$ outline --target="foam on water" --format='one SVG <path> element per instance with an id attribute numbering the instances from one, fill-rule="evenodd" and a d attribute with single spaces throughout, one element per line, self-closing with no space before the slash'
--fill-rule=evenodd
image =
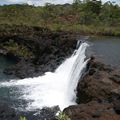
<path id="1" fill-rule="evenodd" d="M 85 51 L 88 45 L 87 43 L 82 43 L 78 49 L 79 50 L 75 50 L 73 55 L 69 58 L 64 61 L 56 70 L 55 72 L 46 72 L 45 75 L 33 78 L 28 78 L 20 80 L 12 80 L 9 82 L 4 82 L 0 83 L 0 87 L 19 87 L 19 90 L 16 92 L 21 92 L 22 94 L 20 97 L 20 99 L 24 99 L 25 100 L 30 101 L 26 109 L 29 110 L 41 109 L 43 107 L 51 107 L 59 105 L 59 106 L 61 110 L 70 105 L 74 105 L 75 104 L 76 96 L 75 90 L 77 86 L 77 84 L 81 76 L 82 72 L 82 71 L 86 66 L 88 60 L 85 61 L 86 56 L 85 55 Z"/>

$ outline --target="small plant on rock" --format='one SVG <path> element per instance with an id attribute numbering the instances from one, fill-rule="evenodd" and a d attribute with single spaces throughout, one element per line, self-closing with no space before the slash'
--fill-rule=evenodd
<path id="1" fill-rule="evenodd" d="M 19 120 L 28 120 L 26 118 L 21 116 Z"/>
<path id="2" fill-rule="evenodd" d="M 57 120 L 72 120 L 64 113 L 62 112 L 61 111 L 57 117 Z"/>

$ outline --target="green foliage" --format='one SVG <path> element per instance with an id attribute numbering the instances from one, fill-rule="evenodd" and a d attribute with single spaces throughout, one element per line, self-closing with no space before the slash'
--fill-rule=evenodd
<path id="1" fill-rule="evenodd" d="M 10 40 L 3 44 L 2 47 L 11 53 L 16 53 L 17 56 L 21 57 L 30 58 L 32 55 L 32 51 L 31 53 L 29 49 L 28 51 L 28 47 L 27 49 L 26 47 L 22 45 L 17 45 L 19 44 L 13 41 L 15 40 L 11 40 L 10 38 Z"/>
<path id="2" fill-rule="evenodd" d="M 84 7 L 84 11 L 89 12 L 91 12 L 97 15 L 99 15 L 99 14 L 101 10 L 102 4 L 101 0 L 87 0 L 86 2 L 85 0 Z"/>
<path id="3" fill-rule="evenodd" d="M 69 117 L 62 112 L 61 111 L 57 117 L 57 120 L 71 120 Z"/>
<path id="4" fill-rule="evenodd" d="M 57 5 L 55 5 L 47 3 L 44 7 L 40 7 L 30 6 L 26 4 L 22 5 L 10 5 L 0 6 L 0 24 L 8 24 L 12 26 L 13 25 L 21 25 L 47 27 L 51 29 L 52 30 L 58 30 L 71 31 L 80 32 L 94 34 L 102 34 L 119 35 L 120 31 L 120 6 L 115 3 L 110 2 L 102 3 L 101 0 L 73 0 L 73 4 Z M 2 29 L 0 25 L 0 30 Z"/>
<path id="5" fill-rule="evenodd" d="M 18 120 L 28 120 L 24 117 L 20 117 L 20 119 Z"/>

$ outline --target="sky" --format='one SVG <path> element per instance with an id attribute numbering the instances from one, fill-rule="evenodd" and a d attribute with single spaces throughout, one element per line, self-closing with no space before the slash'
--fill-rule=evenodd
<path id="1" fill-rule="evenodd" d="M 19 4 L 26 3 L 30 5 L 34 5 L 33 4 L 37 6 L 40 6 L 45 4 L 46 3 L 62 4 L 67 3 L 72 3 L 73 0 L 0 0 L 0 3 L 1 5 L 6 4 Z M 120 0 L 108 0 L 112 2 L 113 1 L 117 3 L 120 3 Z M 107 0 L 101 0 L 104 2 L 109 1 Z"/>

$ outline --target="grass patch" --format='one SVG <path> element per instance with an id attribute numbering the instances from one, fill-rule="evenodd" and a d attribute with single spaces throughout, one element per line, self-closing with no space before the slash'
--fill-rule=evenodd
<path id="1" fill-rule="evenodd" d="M 15 26 L 19 25 L 20 26 L 31 26 L 46 27 L 54 31 L 66 31 L 83 33 L 87 34 L 108 35 L 120 36 L 120 6 L 116 4 L 110 3 L 112 2 L 101 3 L 101 1 L 95 1 L 89 0 L 85 2 L 81 2 L 78 0 L 76 1 L 72 4 L 59 5 L 47 4 L 46 6 L 42 7 L 38 7 L 26 5 L 10 5 L 0 6 L 0 32 L 4 30 L 5 31 L 11 33 L 12 33 L 12 26 L 14 31 L 15 30 Z M 24 29 L 30 31 L 24 27 L 22 27 L 23 32 L 22 35 L 24 33 Z M 18 32 L 20 32 L 19 31 L 15 31 Z"/>
<path id="2" fill-rule="evenodd" d="M 31 58 L 33 55 L 33 53 L 29 50 L 28 49 L 26 46 L 22 45 L 17 45 L 19 44 L 13 41 L 15 40 L 10 39 L 10 40 L 6 42 L 1 46 L 8 51 L 10 53 L 12 53 L 16 55 L 17 56 L 27 58 Z"/>
<path id="3" fill-rule="evenodd" d="M 19 120 L 27 120 L 26 117 L 22 117 L 22 115 Z"/>

